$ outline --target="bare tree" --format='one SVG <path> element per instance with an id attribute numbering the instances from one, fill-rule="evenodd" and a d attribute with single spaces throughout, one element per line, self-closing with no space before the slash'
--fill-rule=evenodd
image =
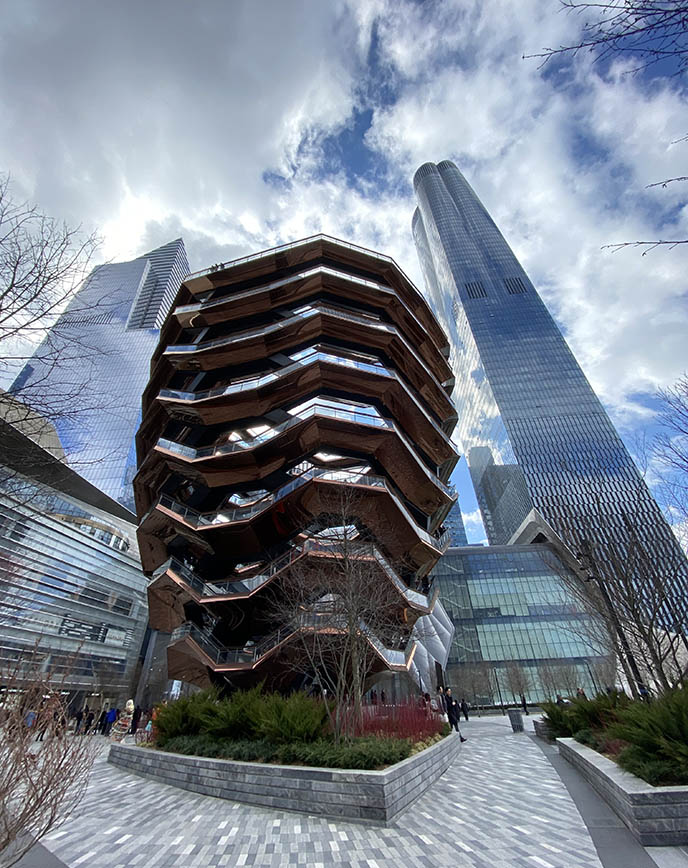
<path id="1" fill-rule="evenodd" d="M 69 737 L 66 733 L 68 713 L 64 698 L 65 674 L 55 677 L 37 647 L 1 673 L 2 687 L 0 694 L 0 868 L 13 865 L 43 836 L 66 819 L 78 805 L 83 795 L 98 747 L 94 740 L 83 737 Z"/>
<path id="2" fill-rule="evenodd" d="M 679 75 L 688 70 L 688 4 L 679 0 L 602 0 L 598 3 L 587 0 L 560 0 L 561 7 L 575 14 L 591 13 L 592 18 L 584 20 L 579 40 L 569 45 L 543 49 L 541 53 L 525 56 L 542 58 L 544 63 L 559 55 L 575 55 L 585 51 L 591 52 L 598 61 L 606 61 L 618 55 L 626 55 L 641 62 L 636 71 L 669 60 L 675 65 L 674 74 Z"/>
<path id="3" fill-rule="evenodd" d="M 494 701 L 495 687 L 493 669 L 487 661 L 476 661 L 463 664 L 453 669 L 453 674 L 458 677 L 460 693 L 471 697 L 473 705 L 480 711 L 481 705 L 486 704 L 492 705 Z"/>
<path id="4" fill-rule="evenodd" d="M 406 586 L 399 573 L 358 527 L 361 501 L 352 490 L 343 492 L 331 514 L 329 530 L 302 542 L 304 556 L 295 561 L 287 574 L 274 589 L 266 610 L 271 623 L 282 625 L 279 632 L 290 640 L 285 644 L 282 660 L 290 668 L 310 678 L 326 697 L 331 726 L 336 740 L 353 736 L 361 719 L 363 696 L 374 673 L 392 668 L 405 668 L 411 649 L 410 635 L 415 618 L 405 596 Z"/>
<path id="5" fill-rule="evenodd" d="M 515 661 L 508 661 L 505 666 L 506 680 L 507 685 L 513 696 L 516 699 L 525 694 L 531 689 L 532 681 L 528 673 L 523 666 Z"/>
<path id="6" fill-rule="evenodd" d="M 631 69 L 635 73 L 662 64 L 671 66 L 671 76 L 682 76 L 688 69 L 688 4 L 679 0 L 601 0 L 595 3 L 588 0 L 560 0 L 562 8 L 571 13 L 592 15 L 583 21 L 579 39 L 571 44 L 545 48 L 541 52 L 524 57 L 541 59 L 543 65 L 554 58 L 567 55 L 575 57 L 582 52 L 590 52 L 597 62 L 605 62 L 617 57 L 630 57 L 636 65 Z M 629 247 L 643 248 L 643 255 L 660 246 L 674 247 L 688 243 L 688 238 L 616 243 L 603 246 L 616 250 Z M 647 188 L 660 186 L 666 188 L 669 184 L 688 181 L 688 176 L 684 175 L 649 183 Z M 687 135 L 670 144 L 688 141 Z"/>
<path id="7" fill-rule="evenodd" d="M 45 215 L 35 205 L 14 200 L 8 176 L 0 176 L 0 381 L 8 383 L 37 352 L 38 365 L 30 378 L 15 380 L 11 395 L 0 392 L 0 431 L 5 447 L 3 451 L 4 477 L 21 467 L 35 468 L 38 452 L 28 457 L 21 438 L 10 437 L 12 429 L 42 446 L 54 457 L 64 458 L 54 426 L 61 420 L 77 418 L 88 409 L 100 409 L 108 398 L 91 393 L 88 382 L 74 375 L 76 364 L 102 352 L 102 347 L 90 344 L 73 324 L 107 314 L 113 303 L 105 298 L 86 307 L 73 297 L 89 271 L 100 242 L 96 235 L 84 233 L 80 227 L 71 227 Z M 60 391 L 54 388 L 54 372 L 60 369 Z"/>
<path id="8" fill-rule="evenodd" d="M 543 661 L 538 663 L 537 671 L 540 683 L 545 696 L 548 700 L 552 701 L 559 692 L 560 688 L 560 683 L 558 669 L 557 665 L 547 661 Z"/>

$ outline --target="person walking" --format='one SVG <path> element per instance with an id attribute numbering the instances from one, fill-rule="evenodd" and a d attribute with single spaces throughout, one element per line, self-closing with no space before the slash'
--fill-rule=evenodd
<path id="1" fill-rule="evenodd" d="M 86 715 L 84 725 L 84 735 L 87 735 L 90 731 L 93 726 L 93 733 L 95 733 L 96 729 L 94 726 L 95 713 L 93 711 L 89 711 Z"/>
<path id="2" fill-rule="evenodd" d="M 135 735 L 139 725 L 143 710 L 138 704 L 133 713 L 130 731 L 131 735 Z"/>
<path id="3" fill-rule="evenodd" d="M 466 721 L 470 720 L 469 719 L 468 711 L 470 706 L 463 697 L 460 702 L 460 710 L 464 716 Z"/>
<path id="4" fill-rule="evenodd" d="M 103 735 L 108 736 L 117 718 L 117 710 L 114 708 L 110 708 L 106 715 L 105 720 L 105 726 L 103 731 Z"/>
<path id="5" fill-rule="evenodd" d="M 442 685 L 438 686 L 437 696 L 438 710 L 443 714 L 447 715 L 447 703 L 445 694 Z"/>
<path id="6" fill-rule="evenodd" d="M 447 688 L 445 696 L 447 707 L 447 715 L 450 728 L 455 729 L 459 736 L 462 743 L 466 741 L 467 739 L 463 737 L 459 728 L 460 710 L 460 704 L 451 694 L 451 688 Z"/>
<path id="7" fill-rule="evenodd" d="M 77 735 L 79 734 L 84 714 L 84 713 L 80 708 L 74 716 L 76 721 L 75 725 L 74 734 Z"/>
<path id="8" fill-rule="evenodd" d="M 527 703 L 525 695 L 522 692 L 520 695 L 520 701 L 523 712 L 528 716 L 529 716 L 529 712 L 527 707 Z"/>

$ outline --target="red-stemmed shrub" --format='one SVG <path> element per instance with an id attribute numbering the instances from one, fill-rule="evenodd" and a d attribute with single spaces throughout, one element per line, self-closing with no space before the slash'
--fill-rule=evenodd
<path id="1" fill-rule="evenodd" d="M 362 720 L 355 729 L 355 735 L 360 736 L 374 736 L 390 738 L 405 738 L 416 742 L 423 741 L 436 735 L 442 731 L 445 720 L 439 715 L 411 700 L 407 700 L 394 705 L 372 705 L 364 706 L 362 710 Z"/>

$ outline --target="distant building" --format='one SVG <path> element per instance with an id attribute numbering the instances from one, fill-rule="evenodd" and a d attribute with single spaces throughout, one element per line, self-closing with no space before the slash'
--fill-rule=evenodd
<path id="1" fill-rule="evenodd" d="M 133 509 L 132 481 L 136 466 L 134 438 L 141 416 L 141 395 L 148 380 L 151 357 L 158 340 L 160 327 L 189 268 L 183 241 L 179 238 L 129 262 L 101 265 L 94 269 L 58 320 L 51 332 L 19 374 L 10 388 L 11 393 L 53 421 L 68 461 L 82 476 L 115 500 Z M 63 358 L 58 357 L 61 345 L 64 349 Z"/>
<path id="2" fill-rule="evenodd" d="M 23 450 L 24 461 L 12 474 L 6 474 L 0 486 L 0 666 L 5 670 L 21 658 L 29 659 L 35 648 L 43 666 L 61 679 L 73 703 L 88 701 L 92 707 L 106 701 L 122 702 L 134 695 L 141 646 L 147 621 L 146 580 L 140 568 L 133 515 L 7 424 L 0 423 L 3 444 L 12 446 L 8 453 L 15 457 Z"/>
<path id="3" fill-rule="evenodd" d="M 462 514 L 458 500 L 453 506 L 445 519 L 444 524 L 450 535 L 450 547 L 467 546 L 468 542 Z"/>
<path id="4" fill-rule="evenodd" d="M 606 682 L 613 681 L 615 668 L 595 639 L 589 620 L 563 585 L 561 576 L 566 567 L 549 544 L 450 548 L 430 573 L 443 605 L 455 628 L 446 673 L 447 684 L 462 693 L 473 694 L 486 703 L 514 702 L 514 690 L 510 689 L 514 669 L 525 672 L 525 693 L 529 701 L 537 701 L 557 693 L 571 694 L 581 685 L 589 692 L 606 687 Z"/>

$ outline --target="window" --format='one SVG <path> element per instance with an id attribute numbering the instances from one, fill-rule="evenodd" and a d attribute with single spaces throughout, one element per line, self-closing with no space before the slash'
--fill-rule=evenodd
<path id="1" fill-rule="evenodd" d="M 487 293 L 481 281 L 476 281 L 475 282 L 465 283 L 465 289 L 470 299 L 487 298 Z"/>
<path id="2" fill-rule="evenodd" d="M 527 290 L 523 281 L 520 277 L 503 278 L 504 283 L 509 294 L 524 294 Z"/>

